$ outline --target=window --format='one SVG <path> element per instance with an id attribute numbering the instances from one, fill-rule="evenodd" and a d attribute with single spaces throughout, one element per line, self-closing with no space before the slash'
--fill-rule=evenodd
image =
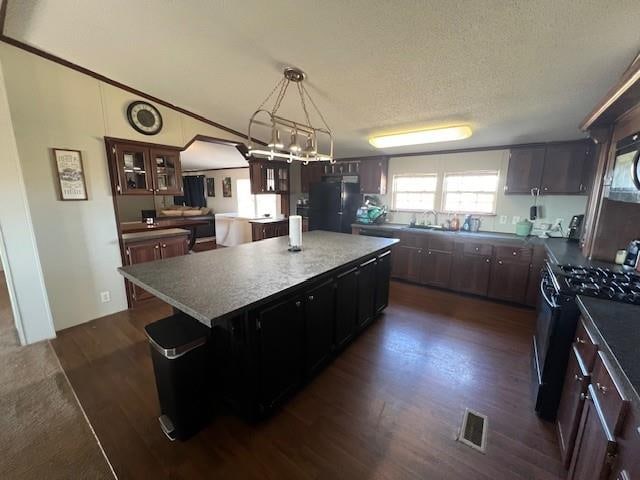
<path id="1" fill-rule="evenodd" d="M 236 182 L 236 190 L 238 210 L 238 216 L 245 218 L 255 218 L 264 216 L 265 214 L 269 214 L 274 218 L 278 213 L 278 195 L 274 194 L 265 194 L 255 195 L 251 194 L 250 179 L 238 179 Z"/>
<path id="2" fill-rule="evenodd" d="M 435 203 L 435 195 L 437 183 L 437 174 L 429 174 L 427 175 L 394 175 L 393 180 L 393 192 L 392 205 L 395 210 L 403 210 L 424 211 L 434 209 Z"/>
<path id="3" fill-rule="evenodd" d="M 443 206 L 442 210 L 446 212 L 465 213 L 488 214 L 495 214 L 496 210 L 496 203 L 499 173 L 495 171 L 491 172 L 446 173 L 444 177 L 443 188 Z"/>

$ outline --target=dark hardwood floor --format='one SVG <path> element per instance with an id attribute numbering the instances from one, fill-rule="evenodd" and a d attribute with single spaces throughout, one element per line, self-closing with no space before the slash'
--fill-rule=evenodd
<path id="1" fill-rule="evenodd" d="M 186 443 L 167 441 L 157 423 L 158 407 L 149 352 L 142 329 L 145 324 L 171 313 L 167 306 L 155 301 L 136 311 L 123 312 L 60 332 L 53 345 L 119 478 L 232 478 L 465 479 L 559 479 L 564 477 L 553 426 L 539 420 L 533 412 L 529 359 L 530 342 L 536 314 L 530 310 L 392 281 L 390 305 L 384 314 L 275 416 L 254 426 L 228 413 L 220 413 L 208 428 Z M 455 441 L 464 410 L 468 407 L 488 416 L 487 446 L 485 455 Z"/>

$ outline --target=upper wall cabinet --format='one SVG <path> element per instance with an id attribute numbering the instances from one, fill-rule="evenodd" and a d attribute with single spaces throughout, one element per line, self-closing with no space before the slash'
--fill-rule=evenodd
<path id="1" fill-rule="evenodd" d="M 360 189 L 361 193 L 366 194 L 386 194 L 388 163 L 388 157 L 373 157 L 371 158 L 363 159 L 360 165 L 359 171 Z"/>
<path id="2" fill-rule="evenodd" d="M 289 192 L 289 165 L 285 162 L 274 161 L 259 159 L 254 159 L 249 161 L 250 167 L 250 172 L 251 194 L 258 194 L 269 193 L 280 194 L 285 194 Z"/>
<path id="3" fill-rule="evenodd" d="M 325 162 L 320 163 L 316 162 L 312 162 L 307 165 L 301 165 L 301 193 L 310 193 L 310 187 L 313 183 L 317 183 L 322 181 L 322 177 L 324 173 L 324 166 Z"/>
<path id="4" fill-rule="evenodd" d="M 539 189 L 540 194 L 586 194 L 593 174 L 593 159 L 591 153 L 590 142 L 584 141 L 566 142 L 552 143 L 545 145 L 525 147 L 519 147 L 511 149 L 505 189 L 505 194 L 531 194 L 532 189 Z"/>
<path id="5" fill-rule="evenodd" d="M 180 148 L 163 146 L 139 142 L 124 141 L 113 139 L 106 139 L 115 186 L 117 193 L 124 195 L 181 195 L 183 191 L 180 162 Z"/>

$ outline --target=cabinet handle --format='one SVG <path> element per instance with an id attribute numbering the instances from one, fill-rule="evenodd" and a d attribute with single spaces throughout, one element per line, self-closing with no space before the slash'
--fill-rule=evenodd
<path id="1" fill-rule="evenodd" d="M 582 382 L 584 378 L 580 376 L 577 374 L 575 374 L 574 377 L 575 381 L 580 382 Z"/>
<path id="2" fill-rule="evenodd" d="M 586 342 L 582 338 L 578 337 L 576 337 L 576 343 L 579 344 L 585 344 Z"/>
<path id="3" fill-rule="evenodd" d="M 501 260 L 499 260 L 498 263 L 499 265 L 503 265 L 503 261 Z"/>
<path id="4" fill-rule="evenodd" d="M 607 393 L 608 389 L 606 386 L 599 384 L 601 383 L 596 383 L 596 386 L 599 391 L 604 395 Z"/>
<path id="5" fill-rule="evenodd" d="M 309 301 L 313 301 L 314 300 L 314 296 L 313 295 L 309 295 L 308 298 Z"/>
<path id="6" fill-rule="evenodd" d="M 580 395 L 580 399 L 584 401 L 585 400 L 591 400 L 591 398 L 588 394 L 582 393 Z"/>
<path id="7" fill-rule="evenodd" d="M 155 191 L 151 188 L 147 189 L 151 192 Z"/>
<path id="8" fill-rule="evenodd" d="M 583 191 L 584 188 L 582 182 L 579 187 L 579 190 L 582 191 Z"/>

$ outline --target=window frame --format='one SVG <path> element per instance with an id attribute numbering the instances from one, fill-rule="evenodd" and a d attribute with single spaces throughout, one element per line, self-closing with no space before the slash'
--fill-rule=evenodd
<path id="1" fill-rule="evenodd" d="M 468 215 L 491 216 L 497 216 L 497 209 L 501 170 L 473 170 L 475 171 L 444 172 L 442 178 L 440 210 L 441 213 L 450 214 L 455 214 L 455 213 Z M 483 191 L 449 191 L 452 193 L 465 193 L 488 194 L 493 194 L 494 198 L 493 207 L 491 212 L 472 211 L 460 210 L 448 210 L 445 208 L 446 202 L 446 198 L 448 191 L 446 188 L 446 180 L 447 176 L 479 176 L 482 175 L 496 175 L 497 178 L 495 191 L 491 192 Z"/>
<path id="2" fill-rule="evenodd" d="M 403 191 L 399 193 L 426 193 L 433 194 L 434 198 L 432 210 L 435 210 L 437 202 L 437 198 L 439 182 L 439 174 L 436 172 L 432 173 L 412 173 L 394 174 L 392 177 L 391 201 L 392 205 L 391 211 L 402 212 L 423 212 L 426 210 L 421 208 L 415 209 L 397 208 L 396 194 L 399 192 L 396 189 L 396 178 L 430 177 L 435 178 L 435 186 L 433 191 L 428 190 L 413 192 Z"/>

